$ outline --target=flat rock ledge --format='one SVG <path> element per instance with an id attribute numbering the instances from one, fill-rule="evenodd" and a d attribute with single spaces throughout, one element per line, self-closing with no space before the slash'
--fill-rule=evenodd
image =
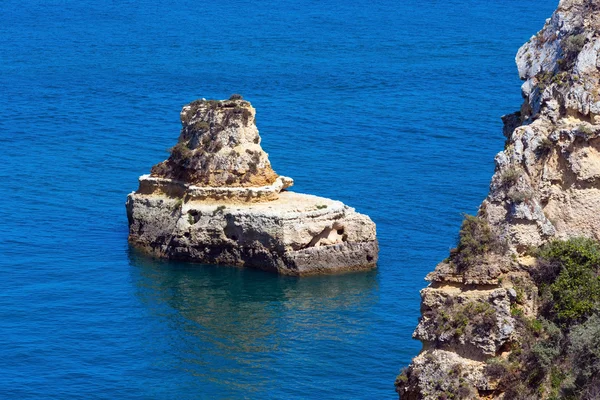
<path id="1" fill-rule="evenodd" d="M 182 198 L 185 197 L 189 200 L 207 200 L 231 202 L 258 202 L 275 200 L 279 197 L 279 193 L 283 190 L 293 185 L 293 181 L 291 178 L 280 176 L 272 184 L 258 187 L 234 187 L 200 186 L 188 184 L 185 182 L 167 178 L 153 177 L 149 174 L 140 176 L 138 193 L 146 194 L 159 193 L 178 197 Z"/>
<path id="2" fill-rule="evenodd" d="M 378 245 L 375 225 L 370 218 L 335 200 L 287 191 L 294 181 L 290 178 L 276 175 L 260 145 L 260 138 L 254 123 L 255 111 L 248 102 L 240 99 L 231 99 L 226 101 L 196 101 L 184 107 L 181 115 L 183 129 L 169 159 L 152 168 L 152 174 L 140 176 L 138 190 L 129 194 L 126 204 L 129 227 L 129 242 L 133 246 L 155 257 L 209 264 L 241 266 L 297 276 L 375 269 L 378 258 Z"/>

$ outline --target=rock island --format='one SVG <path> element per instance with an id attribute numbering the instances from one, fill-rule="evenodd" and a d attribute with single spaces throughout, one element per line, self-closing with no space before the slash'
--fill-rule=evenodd
<path id="1" fill-rule="evenodd" d="M 376 267 L 378 252 L 375 225 L 370 218 L 335 200 L 287 191 L 293 184 L 293 179 L 276 174 L 261 146 L 261 139 L 255 123 L 255 109 L 237 94 L 226 101 L 198 100 L 183 107 L 180 115 L 182 128 L 177 144 L 170 151 L 170 157 L 152 168 L 150 174 L 139 177 L 139 190 L 128 195 L 126 205 L 129 227 L 129 241 L 133 246 L 157 257 L 211 264 L 243 266 L 276 272 L 286 275 L 306 275 L 370 269 Z"/>

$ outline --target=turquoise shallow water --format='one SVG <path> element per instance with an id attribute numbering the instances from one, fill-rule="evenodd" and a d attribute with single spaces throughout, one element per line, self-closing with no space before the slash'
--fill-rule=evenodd
<path id="1" fill-rule="evenodd" d="M 226 2 L 124 1 L 6 0 L 0 3 L 0 274 L 0 372 L 0 398 L 295 399 L 395 399 L 393 380 L 421 346 L 410 338 L 419 314 L 419 293 L 424 277 L 454 244 L 462 212 L 474 213 L 486 194 L 496 152 L 503 148 L 500 117 L 520 107 L 519 83 L 513 59 L 518 47 L 537 31 L 556 6 L 554 1 L 333 1 Z M 166 157 L 179 132 L 178 112 L 184 104 L 199 97 L 224 98 L 238 91 L 256 107 L 258 126 L 276 172 L 296 178 L 295 190 L 338 199 L 370 215 L 377 224 L 381 250 L 378 270 L 366 273 L 300 279 L 274 276 L 259 271 L 163 262 L 149 259 L 128 248 L 124 197 L 137 186 L 137 177 Z"/>

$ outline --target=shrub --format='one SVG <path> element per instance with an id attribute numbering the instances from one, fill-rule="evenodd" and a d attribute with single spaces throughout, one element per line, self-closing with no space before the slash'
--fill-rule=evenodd
<path id="1" fill-rule="evenodd" d="M 532 319 L 527 321 L 527 325 L 528 329 L 535 335 L 538 336 L 542 333 L 544 326 L 544 322 L 543 324 L 542 320 L 536 319 Z"/>
<path id="2" fill-rule="evenodd" d="M 600 374 L 600 315 L 596 314 L 589 318 L 586 322 L 576 327 L 572 330 L 569 338 L 570 342 L 569 352 L 571 353 L 577 375 L 577 380 L 580 384 L 587 381 L 593 376 Z"/>
<path id="3" fill-rule="evenodd" d="M 400 374 L 396 377 L 395 384 L 397 393 L 402 393 L 404 389 L 417 386 L 419 380 L 419 376 L 421 372 L 418 368 L 403 368 Z M 426 356 L 427 357 L 429 356 L 429 352 Z"/>
<path id="4" fill-rule="evenodd" d="M 557 74 L 552 77 L 552 83 L 556 83 L 560 86 L 562 86 L 569 82 L 568 81 L 569 76 L 567 72 L 565 71 L 564 71 Z"/>
<path id="5" fill-rule="evenodd" d="M 553 363 L 560 353 L 560 348 L 556 347 L 556 343 L 549 344 L 542 342 L 538 342 L 532 347 L 531 353 L 533 361 L 537 367 L 541 369 L 540 373 L 541 372 L 547 372 Z"/>
<path id="6" fill-rule="evenodd" d="M 204 121 L 196 121 L 193 126 L 195 130 L 200 131 L 208 131 L 210 128 L 210 126 L 208 122 Z"/>
<path id="7" fill-rule="evenodd" d="M 552 81 L 553 75 L 554 77 L 554 72 L 552 71 L 540 71 L 536 76 L 536 78 L 538 82 L 538 86 L 540 90 L 544 90 Z"/>
<path id="8" fill-rule="evenodd" d="M 191 159 L 193 152 L 189 148 L 187 142 L 180 142 L 170 149 L 171 154 L 171 158 L 176 162 L 180 164 L 184 164 L 184 165 L 188 164 Z"/>
<path id="9" fill-rule="evenodd" d="M 590 381 L 586 383 L 581 393 L 581 398 L 586 400 L 591 399 L 600 399 L 600 376 L 594 376 Z"/>
<path id="10" fill-rule="evenodd" d="M 561 58 L 557 60 L 557 64 L 560 70 L 564 70 L 563 71 L 569 68 L 570 64 L 569 60 L 562 58 Z"/>
<path id="11" fill-rule="evenodd" d="M 506 361 L 499 358 L 493 358 L 488 360 L 484 368 L 484 374 L 494 380 L 498 380 L 505 376 L 508 372 L 509 368 L 508 364 Z"/>
<path id="12" fill-rule="evenodd" d="M 507 248 L 506 242 L 500 239 L 485 220 L 478 217 L 465 214 L 459 234 L 458 247 L 451 250 L 450 261 L 457 266 L 460 271 L 472 266 L 481 261 L 484 255 L 489 252 L 504 254 Z"/>
<path id="13" fill-rule="evenodd" d="M 400 384 L 406 384 L 408 381 L 409 380 L 408 375 L 408 368 L 406 367 L 404 368 L 403 368 L 401 372 L 396 378 L 396 380 L 395 385 L 397 386 Z"/>
<path id="14" fill-rule="evenodd" d="M 515 399 L 538 398 L 547 398 L 541 395 L 540 391 L 547 392 L 546 382 L 552 368 L 559 364 L 562 349 L 561 344 L 563 337 L 561 330 L 551 322 L 544 319 L 532 320 L 520 315 L 515 318 L 519 335 L 519 342 L 507 359 L 492 359 L 487 362 L 484 373 L 491 378 L 498 381 L 498 388 L 506 393 L 504 398 Z"/>
<path id="15" fill-rule="evenodd" d="M 584 33 L 576 35 L 569 36 L 562 40 L 562 43 L 561 43 L 563 51 L 567 57 L 572 57 L 576 56 L 582 49 L 585 44 L 586 37 Z"/>
<path id="16" fill-rule="evenodd" d="M 542 298 L 548 303 L 543 305 L 543 309 L 563 325 L 567 326 L 582 320 L 600 308 L 600 244 L 592 239 L 584 238 L 574 238 L 567 241 L 553 241 L 539 250 L 537 266 L 533 276 L 542 289 Z"/>
<path id="17" fill-rule="evenodd" d="M 514 317 L 524 317 L 524 311 L 519 307 L 515 304 L 514 303 L 511 307 L 510 312 L 511 310 L 511 315 Z"/>
<path id="18" fill-rule="evenodd" d="M 580 52 L 585 44 L 586 37 L 585 34 L 579 34 L 577 35 L 572 35 L 567 37 L 562 40 L 561 45 L 563 52 L 563 59 L 560 60 L 559 67 L 561 70 L 566 71 L 572 68 L 577 57 Z"/>
<path id="19" fill-rule="evenodd" d="M 243 96 L 239 94 L 232 94 L 229 99 L 230 100 L 243 100 Z"/>
<path id="20" fill-rule="evenodd" d="M 554 300 L 554 305 L 553 310 L 559 320 L 568 325 L 580 320 L 589 315 L 598 308 L 600 301 L 600 278 L 597 271 L 594 271 L 584 266 L 578 266 L 562 271 L 555 283 L 550 286 L 550 291 Z"/>
<path id="21" fill-rule="evenodd" d="M 504 393 L 504 399 L 517 399 L 521 400 L 525 399 L 529 400 L 530 399 L 536 399 L 532 396 L 528 398 L 526 394 L 528 392 L 527 388 L 523 382 L 513 382 L 513 385 L 507 385 L 506 391 Z"/>
<path id="22" fill-rule="evenodd" d="M 522 170 L 517 167 L 511 166 L 502 171 L 500 178 L 500 182 L 503 187 L 507 188 L 512 186 L 516 184 L 522 175 Z"/>

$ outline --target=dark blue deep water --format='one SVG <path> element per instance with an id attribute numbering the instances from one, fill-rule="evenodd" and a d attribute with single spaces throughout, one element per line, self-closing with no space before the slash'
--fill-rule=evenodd
<path id="1" fill-rule="evenodd" d="M 237 0 L 196 2 L 133 0 L 2 0 L 0 8 L 0 398 L 213 399 L 394 399 L 394 376 L 421 348 L 410 336 L 419 316 L 419 293 L 424 277 L 455 243 L 462 212 L 474 213 L 487 192 L 495 153 L 503 148 L 500 115 L 516 111 L 522 102 L 514 59 L 517 48 L 539 29 L 558 1 L 392 0 L 247 2 Z M 149 259 L 128 248 L 125 196 L 137 187 L 137 177 L 164 158 L 178 136 L 180 107 L 197 98 L 224 98 L 240 92 L 256 107 L 258 126 L 276 172 L 296 178 L 295 190 L 336 198 L 370 215 L 377 224 L 381 250 L 378 270 L 366 273 L 298 279 L 241 269 L 165 262 Z"/>

